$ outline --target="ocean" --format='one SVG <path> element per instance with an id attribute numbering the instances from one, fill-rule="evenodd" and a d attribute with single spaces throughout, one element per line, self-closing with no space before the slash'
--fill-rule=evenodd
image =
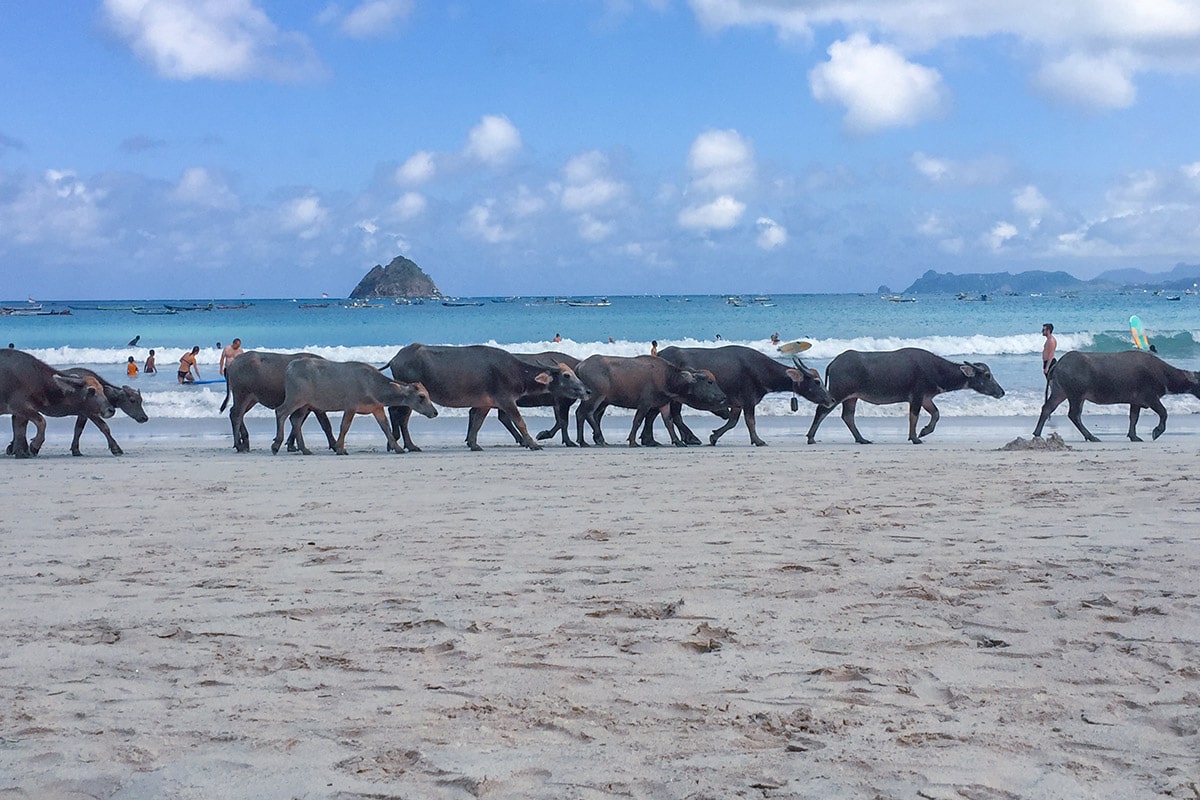
<path id="1" fill-rule="evenodd" d="M 385 364 L 400 347 L 412 342 L 455 345 L 489 344 L 519 353 L 555 349 L 583 358 L 596 353 L 625 356 L 649 353 L 652 339 L 662 347 L 743 344 L 785 361 L 769 338 L 776 331 L 783 342 L 806 339 L 813 347 L 802 356 L 806 365 L 821 370 L 844 350 L 889 350 L 908 346 L 924 348 L 951 359 L 987 362 L 1007 394 L 999 400 L 967 391 L 944 394 L 937 401 L 943 415 L 939 434 L 955 416 L 1006 422 L 1006 427 L 1032 430 L 1043 400 L 1041 324 L 1053 322 L 1061 354 L 1069 350 L 1112 351 L 1132 348 L 1128 318 L 1138 314 L 1161 357 L 1182 368 L 1200 370 L 1200 296 L 1115 292 L 1035 296 L 994 295 L 986 301 L 933 294 L 897 300 L 875 294 L 727 296 L 610 296 L 607 305 L 568 305 L 567 300 L 592 304 L 601 298 L 460 298 L 454 307 L 430 300 L 412 306 L 379 301 L 362 308 L 334 299 L 210 299 L 177 301 L 42 301 L 42 310 L 71 310 L 70 315 L 0 315 L 0 347 L 10 342 L 56 367 L 87 366 L 117 384 L 131 383 L 141 390 L 150 420 L 219 420 L 225 385 L 179 386 L 174 378 L 179 357 L 198 344 L 201 377 L 216 378 L 221 344 L 240 336 L 244 348 L 285 352 L 307 351 L 332 359 Z M 790 412 L 788 394 L 769 395 L 757 412 L 769 426 L 773 417 L 811 420 L 811 411 Z M 160 373 L 127 380 L 124 365 L 131 354 L 141 368 L 151 348 L 155 349 Z M 1200 400 L 1190 396 L 1168 396 L 1165 403 L 1171 415 L 1200 413 Z M 905 417 L 906 405 L 876 406 L 859 403 L 858 417 Z M 1088 406 L 1084 415 L 1120 415 L 1109 427 L 1123 435 L 1127 408 Z M 822 438 L 849 438 L 835 413 L 822 427 Z M 131 307 L 160 310 L 168 306 L 201 308 L 157 315 L 132 313 Z M 1051 421 L 1066 435 L 1069 428 L 1064 405 Z M 27 308 L 26 301 L 0 301 L 0 307 Z M 447 409 L 442 416 L 465 416 L 465 410 Z M 273 419 L 261 406 L 251 415 Z M 529 416 L 549 415 L 549 410 L 531 409 Z M 743 429 L 728 435 L 745 438 Z"/>

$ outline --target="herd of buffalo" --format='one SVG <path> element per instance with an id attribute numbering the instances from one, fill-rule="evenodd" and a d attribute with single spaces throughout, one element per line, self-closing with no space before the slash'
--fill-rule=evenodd
<path id="1" fill-rule="evenodd" d="M 227 365 L 223 413 L 228 407 L 235 449 L 242 453 L 251 449 L 243 415 L 257 403 L 276 411 L 275 453 L 283 445 L 286 419 L 292 423 L 287 447 L 308 454 L 300 429 L 310 412 L 318 418 L 331 449 L 345 455 L 345 438 L 355 414 L 373 414 L 394 452 L 419 451 L 408 430 L 412 411 L 435 418 L 438 406 L 470 409 L 466 444 L 478 451 L 477 433 L 492 408 L 517 442 L 531 449 L 560 432 L 564 445 L 586 447 L 585 423 L 595 444 L 606 444 L 600 423 L 609 405 L 635 410 L 628 445 L 656 445 L 652 422 L 661 415 L 673 445 L 701 444 L 681 418 L 682 405 L 711 412 L 726 421 L 708 437 L 712 446 L 744 416 L 752 444 L 766 445 L 756 432 L 755 408 L 767 393 L 788 392 L 816 405 L 807 440 L 812 445 L 820 424 L 836 405 L 856 442 L 866 444 L 853 419 L 858 399 L 875 404 L 908 402 L 908 439 L 915 444 L 934 431 L 940 414 L 932 399 L 943 392 L 967 388 L 997 399 L 1005 394 L 985 363 L 954 362 L 915 347 L 886 352 L 845 351 L 829 362 L 824 379 L 794 356 L 790 366 L 750 348 L 736 345 L 707 348 L 666 347 L 655 356 L 619 357 L 596 355 L 580 360 L 559 352 L 516 354 L 490 346 L 432 346 L 412 344 L 401 349 L 383 370 L 361 362 L 334 362 L 314 355 L 248 351 Z M 85 368 L 57 370 L 22 350 L 0 350 L 0 414 L 11 414 L 13 435 L 7 452 L 20 458 L 36 455 L 45 441 L 46 416 L 77 418 L 71 454 L 80 455 L 79 438 L 89 419 L 104 433 L 113 455 L 122 452 L 105 422 L 118 408 L 139 422 L 147 421 L 140 392 L 129 386 L 117 387 Z M 1033 436 L 1040 436 L 1048 417 L 1066 399 L 1069 419 L 1089 442 L 1097 440 L 1080 420 L 1083 402 L 1130 405 L 1128 438 L 1137 442 L 1136 426 L 1141 408 L 1151 408 L 1160 418 L 1151 435 L 1156 439 L 1165 431 L 1167 413 L 1160 399 L 1167 394 L 1189 393 L 1200 398 L 1200 373 L 1177 369 L 1151 353 L 1138 350 L 1112 353 L 1067 352 L 1050 370 L 1044 404 Z M 519 409 L 536 406 L 553 407 L 555 425 L 532 437 Z M 340 435 L 334 437 L 326 412 L 343 412 Z M 569 409 L 577 402 L 575 440 L 570 437 Z M 932 417 L 918 434 L 916 426 L 922 408 Z M 32 441 L 26 438 L 30 422 L 38 431 Z"/>

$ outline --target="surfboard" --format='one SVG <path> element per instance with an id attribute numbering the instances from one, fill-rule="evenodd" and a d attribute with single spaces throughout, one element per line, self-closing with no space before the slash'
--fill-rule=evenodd
<path id="1" fill-rule="evenodd" d="M 1142 323 L 1140 319 L 1137 315 L 1130 316 L 1130 327 L 1133 340 L 1136 348 L 1140 350 L 1145 350 L 1149 348 L 1148 338 L 1144 332 Z"/>
<path id="2" fill-rule="evenodd" d="M 814 345 L 808 341 L 801 340 L 782 344 L 778 348 L 779 352 L 786 354 L 798 354 L 806 351 Z"/>
<path id="3" fill-rule="evenodd" d="M 192 386 L 193 385 L 200 385 L 220 383 L 224 383 L 226 382 L 224 378 L 220 378 L 218 379 L 214 379 L 198 380 L 190 382 Z"/>

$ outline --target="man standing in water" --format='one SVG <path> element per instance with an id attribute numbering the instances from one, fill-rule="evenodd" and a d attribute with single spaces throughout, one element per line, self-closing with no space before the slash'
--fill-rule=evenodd
<path id="1" fill-rule="evenodd" d="M 1057 346 L 1057 341 L 1053 334 L 1054 327 L 1052 323 L 1045 323 L 1042 327 L 1042 334 L 1046 340 L 1044 346 L 1042 355 L 1043 361 L 1043 374 L 1047 376 L 1050 369 L 1056 361 L 1055 355 Z"/>
<path id="2" fill-rule="evenodd" d="M 234 359 L 243 353 L 240 338 L 235 338 L 230 345 L 224 348 L 221 354 L 219 366 L 219 373 L 223 378 L 226 374 L 226 371 Z"/>

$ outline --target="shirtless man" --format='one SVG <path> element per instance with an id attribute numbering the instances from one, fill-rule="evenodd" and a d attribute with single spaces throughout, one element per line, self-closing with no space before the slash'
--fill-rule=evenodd
<path id="1" fill-rule="evenodd" d="M 224 377 L 227 369 L 229 365 L 233 360 L 244 352 L 241 348 L 241 342 L 240 338 L 235 338 L 230 345 L 224 348 L 221 355 L 219 365 L 219 374 Z"/>
<path id="2" fill-rule="evenodd" d="M 1043 373 L 1047 375 L 1051 367 L 1056 361 L 1055 355 L 1057 346 L 1057 341 L 1053 334 L 1054 327 L 1052 323 L 1045 323 L 1042 327 L 1042 334 L 1046 339 L 1042 354 L 1043 360 Z"/>
<path id="3" fill-rule="evenodd" d="M 197 363 L 197 356 L 200 351 L 199 346 L 194 346 L 192 350 L 181 357 L 177 375 L 179 384 L 190 383 L 200 379 Z M 192 375 L 194 370 L 194 378 Z"/>

